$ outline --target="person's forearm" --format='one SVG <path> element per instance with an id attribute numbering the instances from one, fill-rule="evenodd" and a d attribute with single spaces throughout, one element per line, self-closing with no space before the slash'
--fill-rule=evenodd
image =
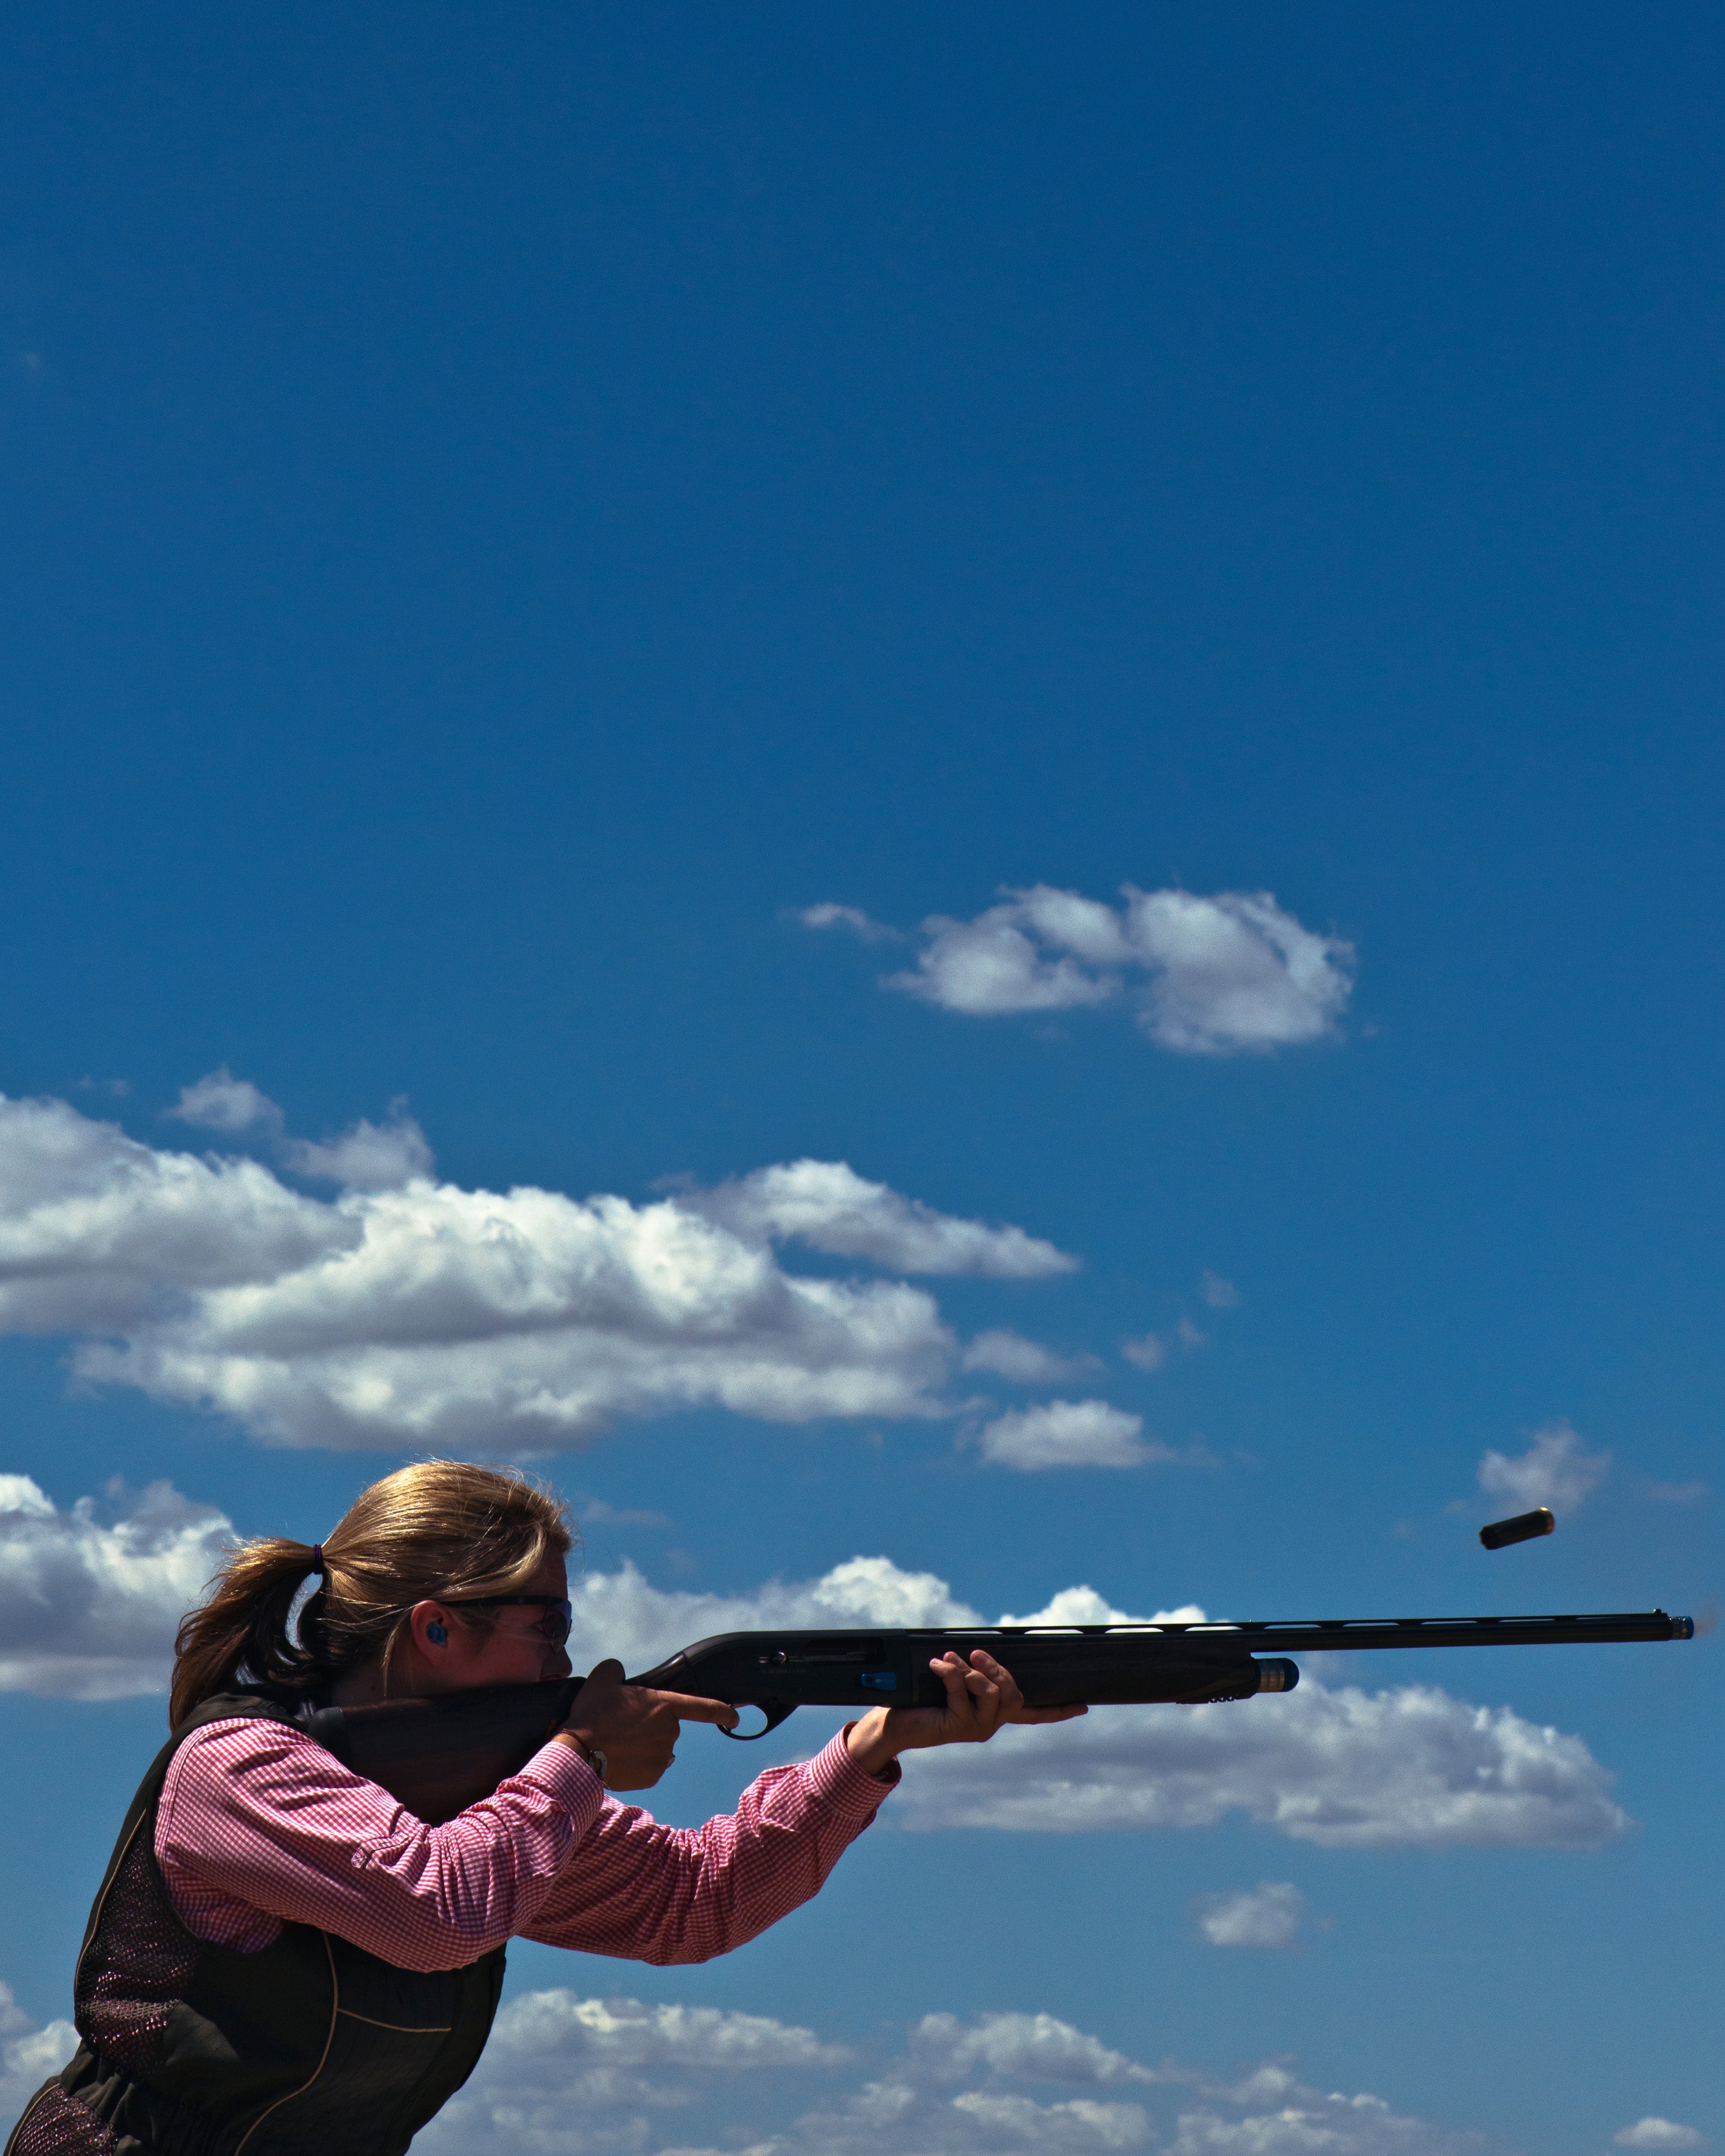
<path id="1" fill-rule="evenodd" d="M 742 1944 L 816 1893 L 841 1854 L 872 1820 L 896 1776 L 874 1779 L 858 1767 L 839 1737 L 801 1766 L 769 1769 L 742 1794 L 735 1815 L 711 1819 L 698 1831 L 664 1827 L 634 1805 L 610 1804 L 561 1875 L 552 1894 L 524 1934 L 545 1944 L 665 1965 L 702 1962 Z"/>

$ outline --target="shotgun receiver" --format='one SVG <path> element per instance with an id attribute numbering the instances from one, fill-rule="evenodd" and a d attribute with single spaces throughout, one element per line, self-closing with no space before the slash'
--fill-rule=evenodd
<path id="1" fill-rule="evenodd" d="M 1029 1706 L 1221 1702 L 1293 1690 L 1300 1671 L 1287 1653 L 1408 1648 L 1661 1641 L 1693 1637 L 1692 1620 L 1658 1611 L 1630 1614 L 1358 1620 L 743 1632 L 704 1639 L 629 1682 L 760 1710 L 765 1720 L 753 1738 L 778 1728 L 799 1705 L 854 1707 L 942 1704 L 946 1689 L 928 1664 L 947 1650 L 985 1650 L 1011 1672 Z M 490 1794 L 567 1719 L 582 1680 L 556 1682 L 480 1688 L 358 1708 L 303 1707 L 299 1724 L 356 1772 L 382 1786 L 423 1820 L 438 1825 Z"/>

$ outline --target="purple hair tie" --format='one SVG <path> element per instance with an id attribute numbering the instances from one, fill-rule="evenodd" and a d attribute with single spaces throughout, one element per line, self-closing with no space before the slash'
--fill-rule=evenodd
<path id="1" fill-rule="evenodd" d="M 311 1573 L 327 1578 L 327 1568 L 325 1561 L 322 1544 L 319 1543 L 313 1545 L 311 1568 Z"/>

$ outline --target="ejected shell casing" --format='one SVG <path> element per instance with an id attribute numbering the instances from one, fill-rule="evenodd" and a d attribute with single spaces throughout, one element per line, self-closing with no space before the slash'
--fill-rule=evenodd
<path id="1" fill-rule="evenodd" d="M 1543 1506 L 1527 1512 L 1483 1526 L 1479 1532 L 1479 1540 L 1486 1549 L 1494 1550 L 1511 1544 L 1551 1533 L 1555 1528 L 1554 1515 Z"/>

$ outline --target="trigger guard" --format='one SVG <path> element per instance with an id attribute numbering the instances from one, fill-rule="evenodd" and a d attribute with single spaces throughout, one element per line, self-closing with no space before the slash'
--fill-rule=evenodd
<path id="1" fill-rule="evenodd" d="M 741 1703 L 758 1706 L 767 1718 L 760 1730 L 745 1734 L 719 1726 L 719 1733 L 732 1741 L 743 1742 L 759 1741 L 779 1727 L 795 1711 L 795 1703 L 747 1702 Z"/>

